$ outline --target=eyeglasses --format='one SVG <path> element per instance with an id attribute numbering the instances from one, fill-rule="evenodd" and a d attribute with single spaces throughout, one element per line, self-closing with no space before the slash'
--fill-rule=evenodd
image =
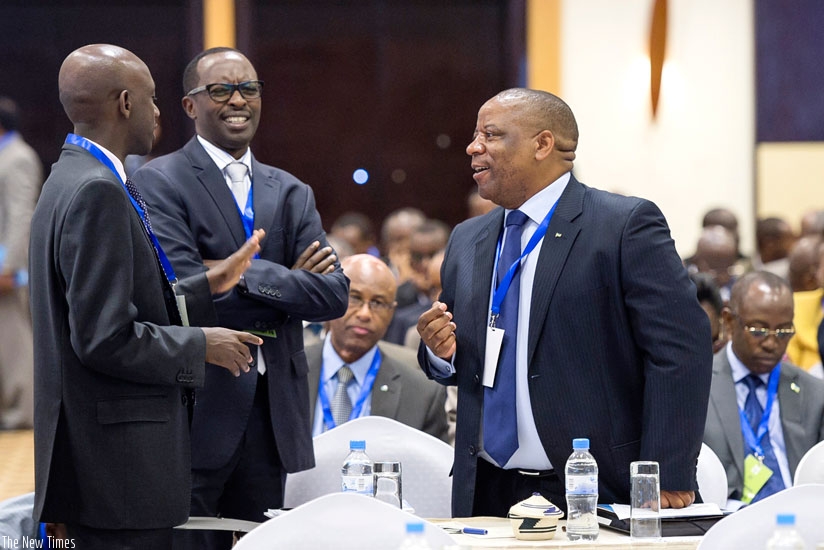
<path id="1" fill-rule="evenodd" d="M 386 312 L 394 309 L 396 303 L 391 303 L 378 300 L 371 300 L 367 302 L 359 297 L 350 295 L 348 302 L 350 308 L 360 309 L 364 304 L 368 304 L 369 309 L 375 312 Z"/>
<path id="2" fill-rule="evenodd" d="M 191 90 L 186 95 L 191 96 L 201 92 L 206 91 L 211 99 L 216 102 L 221 103 L 227 102 L 234 94 L 237 90 L 244 99 L 257 99 L 261 97 L 262 90 L 264 82 L 259 80 L 241 82 L 237 84 L 225 83 L 213 83 L 198 87 Z"/>
<path id="3" fill-rule="evenodd" d="M 738 314 L 733 313 L 733 315 L 741 325 L 744 330 L 754 338 L 758 340 L 764 340 L 770 336 L 775 336 L 776 339 L 780 341 L 788 341 L 796 332 L 795 327 L 783 328 L 773 330 L 763 327 L 754 327 L 745 324 Z"/>

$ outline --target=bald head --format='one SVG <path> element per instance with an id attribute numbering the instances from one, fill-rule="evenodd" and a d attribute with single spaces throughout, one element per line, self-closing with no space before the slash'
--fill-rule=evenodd
<path id="1" fill-rule="evenodd" d="M 819 262 L 819 247 L 821 243 L 821 238 L 817 236 L 808 235 L 799 239 L 794 246 L 789 255 L 789 281 L 794 292 L 801 291 L 809 291 L 819 288 L 819 283 L 816 275 L 818 270 Z"/>
<path id="2" fill-rule="evenodd" d="M 103 44 L 93 44 L 79 48 L 67 56 L 60 69 L 58 80 L 60 100 L 77 133 L 102 144 L 116 154 L 145 154 L 149 152 L 156 118 L 160 114 L 153 105 L 154 83 L 147 65 L 130 51 L 118 46 Z M 145 135 L 147 125 L 149 136 Z M 131 150 L 121 151 L 124 147 Z"/>
<path id="3" fill-rule="evenodd" d="M 346 274 L 351 279 L 356 278 L 369 286 L 379 286 L 383 287 L 389 296 L 391 301 L 394 301 L 397 287 L 397 283 L 394 275 L 390 269 L 384 261 L 370 254 L 357 254 L 344 258 L 341 262 L 341 266 Z"/>

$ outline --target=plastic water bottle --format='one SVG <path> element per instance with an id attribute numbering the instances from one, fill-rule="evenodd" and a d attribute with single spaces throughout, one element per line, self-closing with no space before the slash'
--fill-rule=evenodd
<path id="1" fill-rule="evenodd" d="M 806 546 L 804 541 L 795 528 L 795 514 L 778 514 L 776 520 L 776 528 L 772 536 L 768 541 L 766 546 L 767 550 L 805 550 Z"/>
<path id="2" fill-rule="evenodd" d="M 596 540 L 600 529 L 597 519 L 598 487 L 598 467 L 596 461 L 589 452 L 589 438 L 578 438 L 573 440 L 573 452 L 566 463 L 565 471 L 567 511 L 567 536 L 569 540 Z"/>
<path id="3" fill-rule="evenodd" d="M 371 497 L 373 494 L 373 463 L 365 453 L 366 442 L 362 440 L 352 440 L 350 443 L 350 452 L 347 456 L 341 468 L 342 482 L 342 492 L 351 492 L 366 495 Z"/>
<path id="4" fill-rule="evenodd" d="M 406 525 L 406 535 L 397 550 L 431 550 L 432 547 L 429 545 L 425 537 L 424 530 L 424 523 L 420 522 L 408 522 Z"/>

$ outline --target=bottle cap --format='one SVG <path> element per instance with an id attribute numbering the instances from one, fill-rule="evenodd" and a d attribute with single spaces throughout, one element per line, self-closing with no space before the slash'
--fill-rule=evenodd
<path id="1" fill-rule="evenodd" d="M 590 447 L 590 443 L 588 438 L 574 438 L 573 441 L 573 449 L 578 450 L 588 450 Z"/>
<path id="2" fill-rule="evenodd" d="M 776 520 L 777 525 L 795 526 L 795 514 L 778 514 Z"/>
<path id="3" fill-rule="evenodd" d="M 359 450 L 364 451 L 366 446 L 366 444 L 364 440 L 351 440 L 350 443 L 350 450 Z"/>
<path id="4" fill-rule="evenodd" d="M 424 533 L 424 524 L 420 522 L 408 522 L 406 525 L 406 531 L 409 535 L 409 533 Z"/>

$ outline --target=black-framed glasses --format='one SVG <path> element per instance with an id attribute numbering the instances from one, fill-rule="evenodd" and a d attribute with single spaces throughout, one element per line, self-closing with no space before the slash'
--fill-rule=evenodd
<path id="1" fill-rule="evenodd" d="M 387 302 L 379 300 L 371 300 L 367 302 L 361 298 L 350 294 L 348 301 L 350 308 L 360 309 L 364 304 L 368 304 L 369 309 L 375 312 L 380 312 L 378 311 L 387 312 L 395 308 L 395 302 Z"/>
<path id="2" fill-rule="evenodd" d="M 264 82 L 259 80 L 241 82 L 237 84 L 225 83 L 213 83 L 201 86 L 193 89 L 185 95 L 191 96 L 201 92 L 206 91 L 211 99 L 216 102 L 221 103 L 227 102 L 237 90 L 244 99 L 257 99 L 261 97 Z"/>
<path id="3" fill-rule="evenodd" d="M 754 338 L 758 340 L 764 340 L 770 336 L 775 336 L 776 339 L 780 341 L 787 341 L 795 335 L 796 331 L 795 327 L 793 326 L 787 328 L 771 329 L 763 327 L 755 327 L 745 324 L 737 313 L 733 313 L 733 315 L 741 325 L 744 331 L 751 335 Z"/>

